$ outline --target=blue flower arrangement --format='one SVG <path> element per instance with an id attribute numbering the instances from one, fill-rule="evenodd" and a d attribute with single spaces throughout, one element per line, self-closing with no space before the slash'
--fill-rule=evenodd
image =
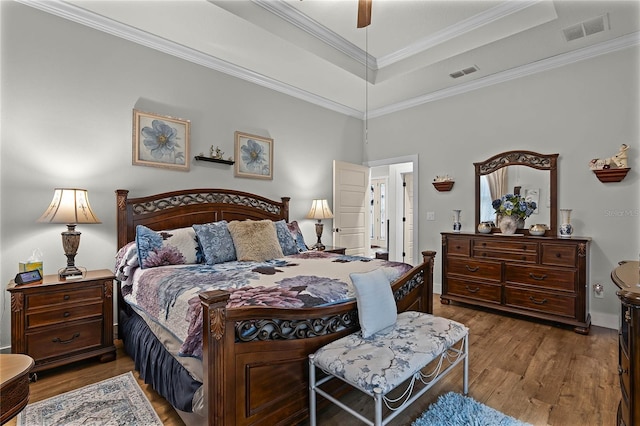
<path id="1" fill-rule="evenodd" d="M 498 215 L 509 216 L 515 216 L 519 218 L 524 219 L 528 217 L 536 210 L 537 206 L 535 202 L 531 201 L 527 202 L 524 198 L 519 195 L 507 194 L 493 201 L 492 206 Z"/>

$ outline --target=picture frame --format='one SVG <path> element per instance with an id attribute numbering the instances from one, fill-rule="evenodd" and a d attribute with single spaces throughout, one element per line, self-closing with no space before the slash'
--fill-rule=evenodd
<path id="1" fill-rule="evenodd" d="M 235 159 L 234 176 L 241 177 L 273 180 L 273 139 L 237 131 L 234 133 L 235 139 Z"/>
<path id="2" fill-rule="evenodd" d="M 133 135 L 132 164 L 136 165 L 156 167 L 185 171 L 190 171 L 190 120 L 141 111 L 133 109 Z"/>

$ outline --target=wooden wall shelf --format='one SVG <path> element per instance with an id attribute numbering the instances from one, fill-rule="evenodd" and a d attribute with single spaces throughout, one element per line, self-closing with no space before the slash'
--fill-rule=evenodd
<path id="1" fill-rule="evenodd" d="M 436 182 L 432 182 L 433 185 L 439 192 L 443 192 L 450 191 L 454 185 L 455 181 L 440 181 Z"/>
<path id="2" fill-rule="evenodd" d="M 223 164 L 232 165 L 236 162 L 230 160 L 218 159 L 210 157 L 200 156 L 195 156 L 196 161 L 197 160 L 211 162 L 219 163 Z"/>
<path id="3" fill-rule="evenodd" d="M 615 169 L 607 169 L 593 170 L 599 180 L 604 183 L 619 182 L 623 180 L 626 176 L 630 168 L 617 168 Z"/>

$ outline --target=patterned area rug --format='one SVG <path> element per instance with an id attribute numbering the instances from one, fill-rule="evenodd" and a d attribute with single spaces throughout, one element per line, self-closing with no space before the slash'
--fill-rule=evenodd
<path id="1" fill-rule="evenodd" d="M 435 403 L 431 404 L 428 410 L 421 415 L 411 426 L 512 426 L 532 426 L 516 419 L 508 416 L 492 408 L 478 402 L 471 398 L 452 392 L 450 392 L 439 397 Z"/>
<path id="2" fill-rule="evenodd" d="M 17 426 L 50 425 L 115 425 L 162 426 L 162 423 L 131 372 L 121 375 L 37 402 L 30 404 L 18 415 Z"/>

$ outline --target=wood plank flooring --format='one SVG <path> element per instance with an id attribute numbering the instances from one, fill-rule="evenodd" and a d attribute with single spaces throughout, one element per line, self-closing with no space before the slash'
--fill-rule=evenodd
<path id="1" fill-rule="evenodd" d="M 435 302 L 434 313 L 466 324 L 470 329 L 469 395 L 480 402 L 535 426 L 542 425 L 570 426 L 577 425 L 615 425 L 617 407 L 620 397 L 617 369 L 617 331 L 593 326 L 588 336 L 577 334 L 570 328 L 457 305 L 448 306 Z M 101 364 L 92 360 L 39 373 L 37 382 L 31 384 L 31 403 L 36 401 L 120 374 L 134 370 L 133 362 L 117 340 L 118 353 L 116 361 Z M 460 366 L 395 419 L 390 425 L 409 425 L 440 395 L 449 391 L 462 392 L 462 367 Z M 138 380 L 142 388 L 165 425 L 183 425 L 182 421 L 169 404 L 147 385 Z M 323 426 L 359 424 L 357 420 L 337 407 L 328 406 L 318 414 L 318 423 Z M 343 400 L 363 413 L 371 413 L 372 403 L 360 393 L 355 391 L 345 395 Z M 15 425 L 15 419 L 7 424 Z"/>

